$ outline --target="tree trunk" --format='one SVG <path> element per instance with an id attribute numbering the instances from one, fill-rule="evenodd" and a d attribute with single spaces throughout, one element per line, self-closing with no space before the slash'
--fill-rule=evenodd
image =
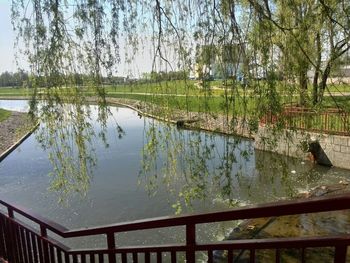
<path id="1" fill-rule="evenodd" d="M 312 93 L 313 99 L 313 105 L 316 105 L 318 102 L 318 80 L 320 72 L 321 62 L 321 46 L 320 33 L 318 32 L 316 36 L 316 43 L 317 57 L 315 71 L 313 79 L 313 95 Z"/>
<path id="2" fill-rule="evenodd" d="M 316 70 L 314 75 L 313 82 L 313 95 L 312 93 L 313 99 L 313 105 L 316 105 L 318 102 L 318 87 L 319 89 L 318 84 L 319 72 L 320 71 Z"/>
<path id="3" fill-rule="evenodd" d="M 300 104 L 301 106 L 305 106 L 306 105 L 307 87 L 307 70 L 303 70 L 299 73 L 299 77 L 300 95 Z"/>
<path id="4" fill-rule="evenodd" d="M 331 69 L 331 61 L 329 61 L 322 75 L 322 79 L 319 86 L 319 94 L 318 101 L 321 102 L 322 102 L 324 96 L 325 88 L 326 90 L 327 80 L 328 79 Z"/>

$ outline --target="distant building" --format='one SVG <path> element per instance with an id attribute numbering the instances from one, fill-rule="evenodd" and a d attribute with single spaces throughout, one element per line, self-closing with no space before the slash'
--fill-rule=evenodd
<path id="1" fill-rule="evenodd" d="M 226 45 L 222 46 L 208 45 L 201 46 L 197 49 L 196 58 L 195 73 L 195 77 L 198 79 L 204 78 L 205 79 L 221 79 L 234 78 L 240 81 L 243 80 L 243 49 L 241 45 L 238 44 L 234 45 Z"/>

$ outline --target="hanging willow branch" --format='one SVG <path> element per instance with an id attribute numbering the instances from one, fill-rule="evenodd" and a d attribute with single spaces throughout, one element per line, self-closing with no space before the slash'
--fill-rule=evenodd
<path id="1" fill-rule="evenodd" d="M 47 125 L 41 135 L 43 144 L 59 152 L 59 145 L 64 145 L 65 136 L 57 133 L 59 127 L 69 129 L 68 134 L 72 134 L 78 151 L 75 157 L 76 167 L 68 167 L 60 154 L 52 157 L 58 172 L 75 173 L 90 170 L 84 168 L 85 163 L 95 164 L 95 157 L 89 154 L 90 149 L 81 138 L 94 137 L 89 120 L 90 112 L 84 106 L 90 103 L 88 97 L 93 96 L 99 105 L 99 122 L 105 127 L 109 112 L 107 106 L 103 78 L 117 75 L 119 65 L 135 55 L 140 46 L 149 44 L 149 38 L 153 41 L 153 74 L 172 71 L 184 72 L 184 79 L 193 73 L 198 79 L 191 87 L 186 79 L 186 87 L 159 83 L 159 94 L 173 87 L 171 94 L 177 94 L 177 90 L 185 89 L 185 103 L 176 96 L 158 96 L 153 93 L 149 102 L 158 106 L 158 114 L 173 115 L 180 110 L 180 114 L 192 116 L 194 111 L 202 114 L 207 122 L 225 117 L 222 125 L 230 132 L 241 126 L 247 126 L 251 130 L 256 130 L 261 119 L 268 114 L 279 121 L 273 128 L 282 129 L 284 121 L 282 116 L 285 103 L 321 108 L 328 79 L 338 62 L 345 57 L 349 50 L 349 1 L 304 1 L 208 0 L 181 0 L 177 1 L 163 0 L 148 1 L 130 0 L 13 0 L 12 13 L 13 23 L 18 35 L 18 43 L 24 43 L 24 53 L 31 65 L 32 85 L 34 89 L 31 110 Z M 308 75 L 313 71 L 313 100 L 309 99 L 309 84 Z M 220 84 L 209 82 L 213 77 L 220 78 Z M 123 54 L 122 46 L 127 50 L 132 50 L 131 54 Z M 38 106 L 39 98 L 46 102 Z M 215 92 L 221 89 L 223 93 Z"/>

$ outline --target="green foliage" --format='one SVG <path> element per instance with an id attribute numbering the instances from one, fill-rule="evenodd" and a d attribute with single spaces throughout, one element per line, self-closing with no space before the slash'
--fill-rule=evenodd
<path id="1" fill-rule="evenodd" d="M 159 115 L 168 116 L 180 109 L 184 118 L 195 112 L 205 113 L 210 117 L 215 118 L 224 116 L 236 126 L 247 123 L 255 129 L 261 120 L 268 115 L 277 119 L 272 128 L 272 137 L 267 139 L 272 145 L 276 144 L 280 131 L 284 129 L 284 112 L 286 103 L 310 106 L 319 111 L 330 102 L 323 97 L 328 88 L 327 80 L 335 66 L 350 49 L 349 18 L 350 3 L 346 1 L 265 1 L 249 0 L 241 1 L 223 0 L 214 2 L 210 0 L 201 1 L 187 0 L 172 1 L 164 0 L 150 1 L 95 1 L 30 0 L 25 4 L 20 0 L 13 0 L 13 23 L 31 66 L 28 83 L 32 90 L 31 113 L 41 119 L 44 127 L 38 135 L 43 147 L 48 150 L 54 167 L 52 188 L 65 194 L 71 191 L 86 192 L 90 181 L 92 168 L 97 160 L 89 143 L 95 135 L 92 129 L 89 110 L 86 106 L 91 95 L 96 98 L 100 109 L 98 118 L 104 128 L 109 113 L 105 97 L 131 98 L 157 105 L 162 111 Z M 181 160 L 188 164 L 182 174 L 187 183 L 180 190 L 180 202 L 190 206 L 193 199 L 205 198 L 206 185 L 213 181 L 219 186 L 223 196 L 230 196 L 232 182 L 227 172 L 235 165 L 235 157 L 228 149 L 222 159 L 222 165 L 212 172 L 203 160 L 211 159 L 210 145 L 201 148 L 198 134 L 183 139 L 186 144 L 172 145 L 172 131 L 162 134 L 152 127 L 146 137 L 144 172 L 156 167 L 159 157 L 165 168 L 163 181 L 171 185 L 178 164 L 174 160 L 186 150 L 190 153 Z M 118 64 L 130 62 L 138 49 L 152 40 L 153 64 L 152 72 L 141 81 L 125 85 L 115 76 L 118 69 Z M 155 173 L 146 178 L 151 192 L 159 178 Z M 197 74 L 198 81 L 187 80 L 190 73 Z M 207 81 L 220 75 L 223 79 L 219 83 Z M 241 158 L 248 158 L 250 153 L 242 149 Z M 124 57 L 120 54 L 122 44 L 126 46 Z M 313 80 L 308 80 L 308 72 L 313 72 Z M 207 180 L 214 173 L 217 180 Z M 334 98 L 333 105 L 339 106 Z M 17 92 L 7 90 L 11 95 Z M 342 107 L 347 112 L 349 107 Z M 42 106 L 37 102 L 43 100 Z"/>
<path id="2" fill-rule="evenodd" d="M 11 116 L 11 112 L 0 108 L 0 122 L 5 120 L 9 117 Z"/>
<path id="3" fill-rule="evenodd" d="M 214 136 L 209 134 L 202 134 L 198 132 L 179 131 L 174 126 L 167 126 L 163 127 L 159 126 L 155 123 L 151 123 L 145 134 L 146 144 L 142 151 L 143 165 L 140 171 L 140 182 L 146 186 L 150 194 L 156 194 L 160 184 L 165 185 L 169 192 L 169 198 L 174 196 L 176 201 L 174 202 L 173 207 L 177 213 L 181 213 L 185 209 L 190 209 L 195 201 L 217 198 L 221 200 L 228 200 L 233 206 L 236 202 L 233 181 L 235 177 L 239 176 L 243 169 L 236 166 L 238 158 L 247 158 L 249 162 L 252 152 L 248 145 L 242 147 L 246 147 L 241 153 L 238 149 L 242 146 L 240 139 L 227 137 L 223 138 L 224 145 L 218 145 Z M 222 154 L 220 160 L 217 165 L 213 165 L 217 153 Z"/>
<path id="4" fill-rule="evenodd" d="M 26 87 L 26 86 L 28 83 L 29 77 L 27 73 L 23 71 L 21 71 L 14 73 L 8 72 L 4 72 L 1 74 L 0 75 L 0 87 Z"/>

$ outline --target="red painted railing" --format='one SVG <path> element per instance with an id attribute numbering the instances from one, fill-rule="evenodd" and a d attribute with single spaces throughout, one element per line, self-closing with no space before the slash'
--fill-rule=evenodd
<path id="1" fill-rule="evenodd" d="M 344 135 L 350 135 L 350 116 L 348 112 L 343 111 L 339 109 L 328 109 L 325 111 L 320 112 L 316 112 L 310 109 L 304 108 L 299 109 L 291 107 L 290 108 L 286 107 L 284 110 L 283 116 L 285 117 L 286 123 L 287 128 L 294 128 L 326 133 Z"/>
<path id="2" fill-rule="evenodd" d="M 208 262 L 214 262 L 213 250 L 223 250 L 227 252 L 228 262 L 233 262 L 233 251 L 242 250 L 250 251 L 250 262 L 255 262 L 255 252 L 259 249 L 271 249 L 276 251 L 275 262 L 281 262 L 280 249 L 295 248 L 302 250 L 300 262 L 306 262 L 304 249 L 314 247 L 334 247 L 334 263 L 346 262 L 347 247 L 350 243 L 350 235 L 346 233 L 342 235 L 332 236 L 287 238 L 235 240 L 201 244 L 196 241 L 196 225 L 200 224 L 252 218 L 270 217 L 350 209 L 350 194 L 328 197 L 321 197 L 312 199 L 288 201 L 248 207 L 213 213 L 189 215 L 176 217 L 165 217 L 143 220 L 85 229 L 69 230 L 62 226 L 52 222 L 24 209 L 0 200 L 0 204 L 7 210 L 0 213 L 0 257 L 11 263 L 23 262 L 28 263 L 36 262 L 45 263 L 112 262 L 142 262 L 149 262 L 153 261 L 162 262 L 162 254 L 170 253 L 170 262 L 180 262 L 178 254 L 184 252 L 187 262 L 196 262 L 196 252 L 207 252 Z M 185 226 L 186 240 L 184 244 L 165 244 L 146 246 L 123 247 L 115 243 L 115 236 L 122 232 L 149 229 L 162 228 L 175 226 Z M 105 234 L 107 247 L 100 249 L 73 250 L 56 241 L 48 235 L 48 230 L 64 238 L 71 238 Z M 19 220 L 24 217 L 26 222 L 31 221 L 30 225 L 37 225 L 38 230 Z"/>
<path id="3" fill-rule="evenodd" d="M 330 108 L 323 111 L 318 112 L 309 108 L 304 107 L 300 107 L 286 106 L 280 114 L 275 114 L 268 112 L 260 121 L 261 124 L 275 124 L 279 122 L 287 129 L 297 129 L 331 134 L 344 135 L 350 135 L 350 113 L 339 109 L 334 109 Z"/>

